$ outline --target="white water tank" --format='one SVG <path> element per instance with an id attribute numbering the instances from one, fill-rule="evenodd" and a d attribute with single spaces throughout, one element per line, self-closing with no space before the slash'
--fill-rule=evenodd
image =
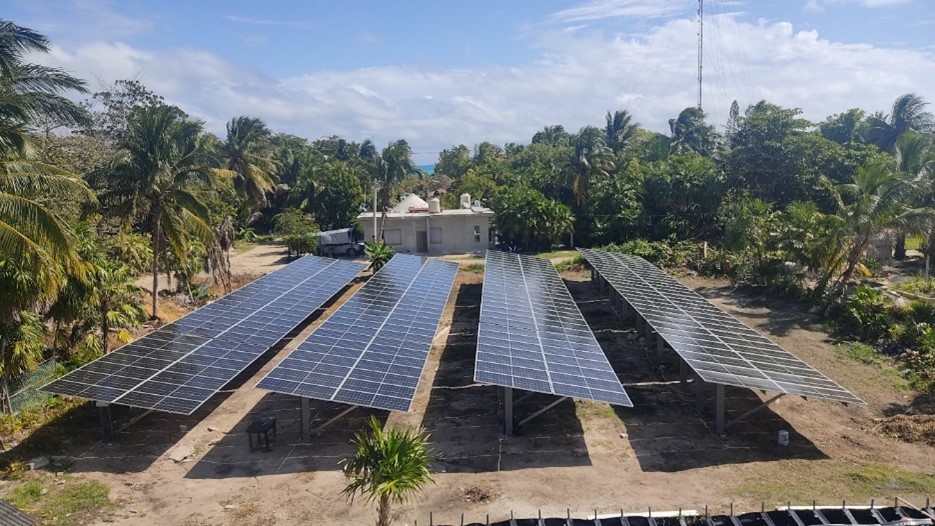
<path id="1" fill-rule="evenodd" d="M 471 198 L 470 194 L 466 193 L 460 195 L 460 207 L 463 209 L 467 209 L 471 208 Z"/>
<path id="2" fill-rule="evenodd" d="M 440 200 L 436 197 L 428 200 L 428 210 L 430 214 L 436 214 L 441 212 Z"/>

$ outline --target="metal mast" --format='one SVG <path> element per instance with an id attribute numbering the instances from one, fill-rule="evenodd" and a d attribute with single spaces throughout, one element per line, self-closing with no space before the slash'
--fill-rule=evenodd
<path id="1" fill-rule="evenodd" d="M 698 0 L 698 21 L 699 25 L 698 30 L 697 62 L 698 98 L 697 103 L 698 109 L 702 109 L 702 82 L 703 76 L 702 74 L 703 68 L 703 4 L 704 0 Z"/>

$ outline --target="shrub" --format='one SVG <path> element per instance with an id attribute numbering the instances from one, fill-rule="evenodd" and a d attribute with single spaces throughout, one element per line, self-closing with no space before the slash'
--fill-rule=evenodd
<path id="1" fill-rule="evenodd" d="M 838 319 L 838 324 L 844 329 L 854 334 L 863 341 L 878 341 L 888 333 L 891 320 L 890 308 L 892 303 L 882 292 L 867 285 L 859 285 L 853 295 L 843 302 Z"/>

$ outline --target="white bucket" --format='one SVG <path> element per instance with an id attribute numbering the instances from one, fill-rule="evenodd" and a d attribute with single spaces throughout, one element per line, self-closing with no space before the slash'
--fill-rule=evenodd
<path id="1" fill-rule="evenodd" d="M 781 429 L 778 433 L 778 444 L 782 446 L 787 446 L 789 443 L 789 435 L 788 431 L 782 430 Z"/>

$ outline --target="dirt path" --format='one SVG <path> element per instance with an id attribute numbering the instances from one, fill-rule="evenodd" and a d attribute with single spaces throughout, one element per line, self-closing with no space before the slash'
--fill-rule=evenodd
<path id="1" fill-rule="evenodd" d="M 834 502 L 904 497 L 917 500 L 935 475 L 935 448 L 900 443 L 876 432 L 873 419 L 903 406 L 911 394 L 892 387 L 878 369 L 843 358 L 808 316 L 793 305 L 741 294 L 720 282 L 686 280 L 687 284 L 868 401 L 868 406 L 846 407 L 821 401 L 786 397 L 720 436 L 713 434 L 712 414 L 694 412 L 694 391 L 681 388 L 674 352 L 659 362 L 628 322 L 621 322 L 583 272 L 563 272 L 568 287 L 635 404 L 631 410 L 590 402 L 565 401 L 525 426 L 521 435 L 507 438 L 498 431 L 501 401 L 496 388 L 473 383 L 473 373 L 482 273 L 463 271 L 458 276 L 422 378 L 411 413 L 389 413 L 358 408 L 307 444 L 298 439 L 299 400 L 252 387 L 301 339 L 331 315 L 350 290 L 285 347 L 249 371 L 190 418 L 154 413 L 119 433 L 114 445 L 86 442 L 65 445 L 76 460 L 68 472 L 105 482 L 122 505 L 106 522 L 126 525 L 173 524 L 199 525 L 360 524 L 372 523 L 376 512 L 359 501 L 350 505 L 340 494 L 345 482 L 337 461 L 352 451 L 349 441 L 371 414 L 391 425 L 421 425 L 431 433 L 431 444 L 437 455 L 435 483 L 411 504 L 398 509 L 395 524 L 428 523 L 430 511 L 436 524 L 478 522 L 516 517 L 583 515 L 631 510 L 698 509 L 724 510 L 732 502 L 743 510 L 786 503 Z M 249 452 L 244 429 L 260 414 L 278 417 L 278 439 L 270 452 Z M 273 267 L 281 254 L 271 247 L 260 247 L 242 255 L 237 267 L 257 274 Z M 734 416 L 757 405 L 762 397 L 749 391 L 728 388 L 727 408 Z M 323 423 L 347 407 L 339 404 L 311 401 L 316 423 Z M 528 415 L 555 399 L 537 394 L 516 405 L 516 415 Z M 790 445 L 776 444 L 778 430 L 790 431 Z M 186 447 L 191 457 L 180 463 L 168 458 Z M 115 410 L 118 428 L 134 414 Z M 94 412 L 89 412 L 87 427 L 96 426 Z"/>
<path id="2" fill-rule="evenodd" d="M 286 246 L 276 243 L 262 243 L 241 252 L 236 252 L 230 256 L 231 269 L 232 275 L 248 275 L 257 276 L 266 274 L 282 267 L 290 261 L 287 255 Z M 146 291 L 151 293 L 152 285 L 152 275 L 139 276 L 135 283 Z M 159 290 L 164 289 L 167 285 L 166 274 L 159 274 Z M 211 277 L 206 273 L 202 272 L 196 280 L 208 281 Z"/>

